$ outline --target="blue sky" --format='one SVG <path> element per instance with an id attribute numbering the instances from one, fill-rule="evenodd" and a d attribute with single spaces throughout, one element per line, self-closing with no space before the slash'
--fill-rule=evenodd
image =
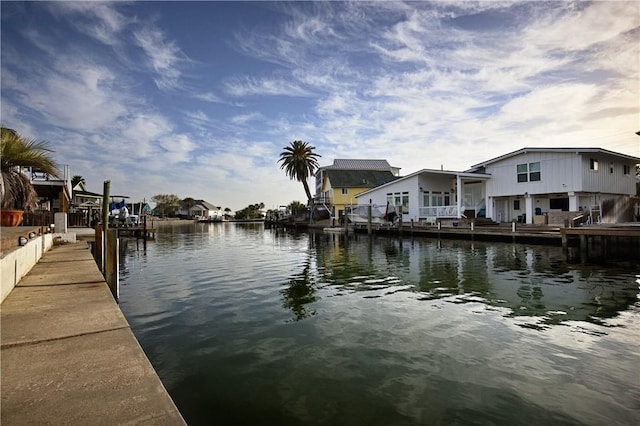
<path id="1" fill-rule="evenodd" d="M 86 179 L 89 189 L 101 193 L 104 180 L 111 180 L 112 193 L 126 194 L 136 201 L 162 192 L 203 199 L 234 211 L 262 201 L 268 209 L 306 198 L 301 184 L 286 177 L 277 163 L 282 148 L 298 138 L 315 146 L 322 165 L 332 164 L 334 158 L 386 159 L 407 174 L 425 168 L 464 170 L 472 165 L 523 147 L 599 147 L 640 157 L 639 119 L 640 73 L 640 3 L 636 1 L 574 2 L 290 2 L 1 2 L 1 122 L 25 135 L 50 141 L 55 159 Z"/>

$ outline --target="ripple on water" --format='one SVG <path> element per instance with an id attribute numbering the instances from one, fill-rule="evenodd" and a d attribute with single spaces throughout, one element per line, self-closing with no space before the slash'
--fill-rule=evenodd
<path id="1" fill-rule="evenodd" d="M 640 357 L 640 307 L 634 270 L 597 270 L 566 265 L 560 248 L 422 240 L 406 242 L 379 238 L 342 239 L 306 234 L 275 233 L 258 228 L 226 225 L 188 228 L 157 239 L 143 255 L 130 246 L 123 261 L 121 305 L 134 331 L 189 424 L 207 424 L 221 418 L 228 424 L 248 424 L 269 421 L 275 424 L 543 424 L 631 424 L 637 413 L 640 387 L 634 377 Z"/>

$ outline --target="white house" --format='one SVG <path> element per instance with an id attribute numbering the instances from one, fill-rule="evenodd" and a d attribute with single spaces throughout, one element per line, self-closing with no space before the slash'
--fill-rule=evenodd
<path id="1" fill-rule="evenodd" d="M 536 215 L 554 213 L 556 218 L 555 223 L 561 223 L 563 218 L 571 218 L 581 213 L 598 220 L 617 222 L 629 205 L 630 199 L 635 193 L 635 165 L 640 163 L 639 158 L 598 148 L 525 148 L 475 165 L 469 171 L 473 172 L 478 171 L 492 176 L 486 185 L 487 197 L 487 215 L 499 222 L 516 220 L 521 216 L 522 222 L 531 223 Z"/>
<path id="2" fill-rule="evenodd" d="M 203 200 L 195 200 L 195 204 L 188 209 L 189 215 L 191 217 L 199 217 L 203 219 L 223 219 L 224 212 L 222 208 L 213 205 Z"/>
<path id="3" fill-rule="evenodd" d="M 367 204 L 371 203 L 385 211 L 395 210 L 398 215 L 402 214 L 402 219 L 406 222 L 412 220 L 417 222 L 424 221 L 433 222 L 437 219 L 446 218 L 474 217 L 484 215 L 485 203 L 485 182 L 490 179 L 489 175 L 477 172 L 473 173 L 424 169 L 357 195 L 358 204 Z"/>
<path id="4" fill-rule="evenodd" d="M 591 220 L 614 222 L 623 220 L 630 211 L 631 198 L 635 193 L 635 165 L 640 163 L 640 158 L 597 148 L 524 148 L 478 164 L 464 172 L 429 170 L 425 169 L 364 192 L 357 196 L 358 204 L 388 205 L 395 207 L 397 213 L 402 212 L 403 221 L 433 221 L 437 219 L 486 216 L 497 222 L 507 222 L 514 221 L 562 224 L 564 220 L 582 215 Z"/>

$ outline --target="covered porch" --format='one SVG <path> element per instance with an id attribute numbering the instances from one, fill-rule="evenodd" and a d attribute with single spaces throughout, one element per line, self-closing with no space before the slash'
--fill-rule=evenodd
<path id="1" fill-rule="evenodd" d="M 485 174 L 445 171 L 429 171 L 420 175 L 419 182 L 419 201 L 418 216 L 419 220 L 433 223 L 440 219 L 453 219 L 486 217 L 485 184 L 491 176 Z"/>

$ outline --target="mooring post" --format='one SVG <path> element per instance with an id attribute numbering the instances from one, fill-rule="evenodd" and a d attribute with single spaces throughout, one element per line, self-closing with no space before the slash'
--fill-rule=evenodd
<path id="1" fill-rule="evenodd" d="M 343 217 L 344 225 L 345 235 L 348 235 L 348 217 L 346 209 L 346 206 L 345 209 L 343 213 Z"/>
<path id="2" fill-rule="evenodd" d="M 119 248 L 118 231 L 115 229 L 106 230 L 106 243 L 105 266 L 105 278 L 114 298 L 118 302 L 119 300 L 119 277 L 118 264 Z"/>
<path id="3" fill-rule="evenodd" d="M 100 271 L 104 272 L 104 261 L 103 263 L 104 258 L 103 256 L 104 252 L 103 245 L 104 247 L 103 236 L 103 228 L 101 224 L 97 224 L 95 227 L 95 233 L 94 240 L 95 238 L 94 249 L 94 257 L 98 266 Z"/>
<path id="4" fill-rule="evenodd" d="M 588 253 L 588 236 L 583 234 L 579 236 L 580 248 L 580 253 L 582 262 L 586 262 Z"/>
<path id="5" fill-rule="evenodd" d="M 512 222 L 512 233 L 515 233 L 516 231 L 516 222 Z"/>
<path id="6" fill-rule="evenodd" d="M 401 212 L 399 216 L 399 236 L 402 237 L 403 225 L 403 213 Z"/>
<path id="7" fill-rule="evenodd" d="M 370 200 L 368 207 L 368 217 L 367 226 L 368 234 L 371 235 L 372 233 L 372 201 L 370 198 L 369 202 Z"/>
<path id="8" fill-rule="evenodd" d="M 103 190 L 102 213 L 102 242 L 100 258 L 101 258 L 101 272 L 105 273 L 104 259 L 106 258 L 105 254 L 106 250 L 106 238 L 105 234 L 108 229 L 109 215 L 109 211 L 110 181 L 103 181 Z"/>

